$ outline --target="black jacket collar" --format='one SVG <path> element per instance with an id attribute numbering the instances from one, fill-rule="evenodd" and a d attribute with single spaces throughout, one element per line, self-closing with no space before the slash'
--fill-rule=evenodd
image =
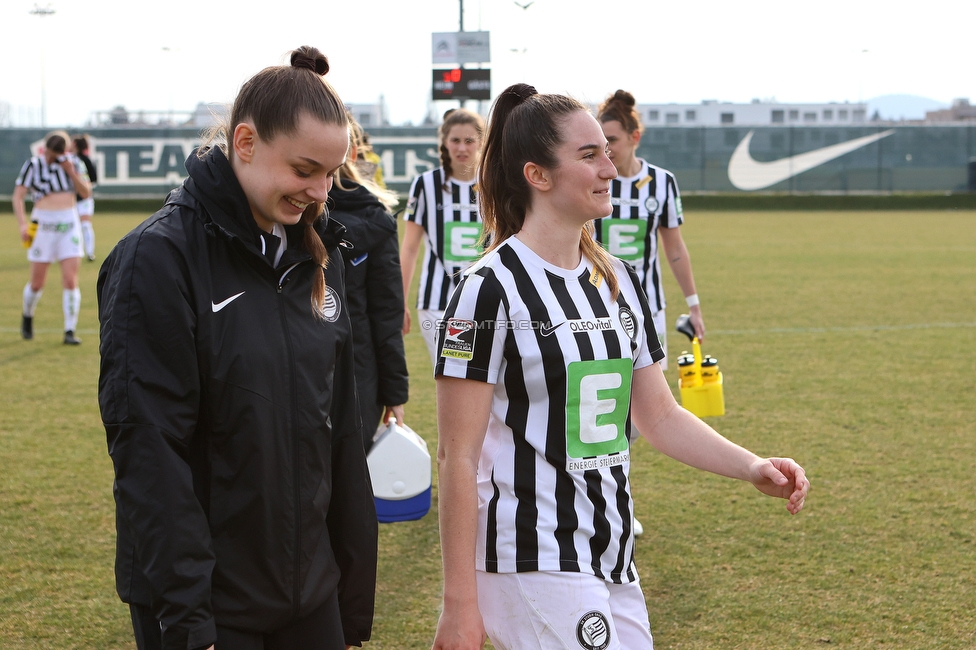
<path id="1" fill-rule="evenodd" d="M 203 206 L 211 222 L 230 235 L 240 240 L 252 252 L 262 257 L 259 245 L 260 230 L 255 221 L 245 194 L 228 160 L 219 147 L 212 146 L 200 157 L 194 151 L 185 162 L 189 177 L 184 181 L 183 189 Z M 305 227 L 301 225 L 285 226 L 289 244 L 281 263 L 299 261 L 297 255 L 307 259 L 303 244 Z M 327 247 L 332 248 L 340 245 L 345 228 L 326 216 L 316 221 L 315 228 Z M 171 195 L 171 201 L 180 202 L 178 198 Z"/>

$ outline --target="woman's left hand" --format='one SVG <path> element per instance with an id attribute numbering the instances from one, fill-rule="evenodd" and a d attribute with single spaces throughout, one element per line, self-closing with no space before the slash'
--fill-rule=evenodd
<path id="1" fill-rule="evenodd" d="M 768 458 L 756 460 L 750 468 L 750 480 L 757 489 L 768 495 L 788 500 L 787 509 L 792 514 L 797 514 L 803 508 L 805 499 L 810 487 L 810 482 L 806 477 L 804 469 L 791 458 Z"/>

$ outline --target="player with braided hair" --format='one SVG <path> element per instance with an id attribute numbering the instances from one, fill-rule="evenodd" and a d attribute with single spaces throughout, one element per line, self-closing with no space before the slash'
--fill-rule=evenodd
<path id="1" fill-rule="evenodd" d="M 480 116 L 465 109 L 453 109 L 445 113 L 443 122 L 439 130 L 441 167 L 424 172 L 413 181 L 404 218 L 406 227 L 400 255 L 405 299 L 409 292 L 421 241 L 425 243 L 425 253 L 421 269 L 416 308 L 423 334 L 433 364 L 435 360 L 435 331 L 461 274 L 480 254 L 481 219 L 477 203 L 476 175 L 480 159 L 484 122 Z M 410 307 L 406 304 L 403 331 L 407 335 L 411 327 Z"/>

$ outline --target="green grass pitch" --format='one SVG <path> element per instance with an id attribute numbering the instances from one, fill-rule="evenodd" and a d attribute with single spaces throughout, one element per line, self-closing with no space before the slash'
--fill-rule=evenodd
<path id="1" fill-rule="evenodd" d="M 637 559 L 656 643 L 659 649 L 911 648 L 941 650 L 976 646 L 976 212 L 736 212 L 690 212 L 682 231 L 691 253 L 708 332 L 703 350 L 719 359 L 725 378 L 726 416 L 709 420 L 720 432 L 760 454 L 791 455 L 805 466 L 814 485 L 805 510 L 796 517 L 747 485 L 689 470 L 638 442 L 632 472 L 637 514 L 647 531 L 638 542 Z M 28 268 L 12 214 L 0 214 L 0 513 L 0 647 L 7 649 L 68 648 L 133 648 L 127 610 L 114 595 L 114 515 L 111 466 L 97 409 L 97 325 L 94 287 L 98 264 L 82 263 L 81 347 L 61 345 L 61 296 L 57 268 L 53 268 L 36 316 L 34 341 L 19 339 L 20 302 Z M 382 526 L 374 640 L 366 647 L 398 650 L 429 647 L 436 622 L 441 584 L 435 489 L 434 511 L 421 521 Z M 436 448 L 433 384 L 426 350 L 416 329 L 406 338 L 412 377 L 407 422 Z M 96 214 L 99 263 L 117 239 L 147 215 Z M 684 305 L 668 269 L 664 269 L 672 324 Z M 671 330 L 668 353 L 673 360 L 688 344 Z"/>

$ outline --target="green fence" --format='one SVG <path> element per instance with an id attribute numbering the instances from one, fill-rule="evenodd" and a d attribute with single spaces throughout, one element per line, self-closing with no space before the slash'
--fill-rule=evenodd
<path id="1" fill-rule="evenodd" d="M 806 193 L 842 194 L 918 192 L 923 193 L 976 192 L 976 126 L 909 126 L 867 125 L 858 127 L 671 127 L 648 129 L 643 135 L 638 154 L 651 162 L 675 172 L 682 193 Z M 92 157 L 99 170 L 98 198 L 142 198 L 160 200 L 185 176 L 184 160 L 201 141 L 198 129 L 129 128 L 91 129 Z M 388 127 L 371 129 L 371 142 L 383 161 L 385 178 L 390 187 L 404 193 L 416 175 L 440 163 L 435 128 L 425 127 Z M 0 197 L 9 198 L 18 172 L 32 151 L 42 144 L 45 131 L 38 129 L 0 129 Z"/>

